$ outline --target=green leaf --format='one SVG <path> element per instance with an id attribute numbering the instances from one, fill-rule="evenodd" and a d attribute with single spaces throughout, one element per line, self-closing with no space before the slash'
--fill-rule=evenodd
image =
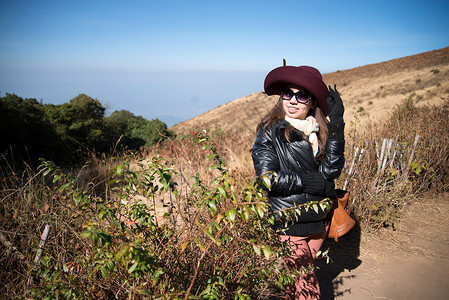
<path id="1" fill-rule="evenodd" d="M 225 198 L 227 197 L 226 191 L 225 190 L 222 186 L 218 186 L 217 188 L 220 194 Z"/>
<path id="2" fill-rule="evenodd" d="M 53 183 L 54 183 L 60 179 L 62 175 L 60 174 L 56 174 L 53 179 Z"/>
<path id="3" fill-rule="evenodd" d="M 104 219 L 108 212 L 107 210 L 103 210 L 99 212 L 98 216 L 100 220 Z"/>
<path id="4" fill-rule="evenodd" d="M 137 287 L 137 292 L 142 295 L 151 296 L 153 296 L 153 294 L 151 294 L 148 290 L 143 287 L 139 287 L 138 289 Z"/>
<path id="5" fill-rule="evenodd" d="M 71 183 L 69 183 L 71 182 L 67 183 L 61 186 L 59 190 L 62 192 L 63 191 L 70 186 Z"/>
<path id="6" fill-rule="evenodd" d="M 327 208 L 327 202 L 325 203 L 323 202 L 322 201 L 319 205 L 322 210 L 325 211 Z"/>
<path id="7" fill-rule="evenodd" d="M 267 175 L 263 175 L 262 178 L 263 183 L 269 191 L 270 189 L 271 191 L 271 180 Z"/>
<path id="8" fill-rule="evenodd" d="M 138 266 L 138 262 L 135 262 L 128 271 L 129 274 L 130 272 L 130 274 L 134 272 Z"/>
<path id="9" fill-rule="evenodd" d="M 260 218 L 263 218 L 264 214 L 264 209 L 259 202 L 258 204 L 257 202 L 256 206 L 257 212 Z"/>
<path id="10" fill-rule="evenodd" d="M 110 181 L 109 181 L 107 185 L 109 187 L 113 185 L 119 181 L 118 179 L 114 179 Z"/>
<path id="11" fill-rule="evenodd" d="M 268 260 L 273 253 L 271 249 L 268 245 L 267 245 L 263 247 L 263 250 L 265 258 Z"/>
<path id="12" fill-rule="evenodd" d="M 237 209 L 233 208 L 229 211 L 228 212 L 228 216 L 231 222 L 234 222 L 236 214 L 236 210 Z"/>
<path id="13" fill-rule="evenodd" d="M 257 255 L 261 255 L 261 251 L 259 247 L 256 245 L 254 244 L 252 245 L 254 250 Z"/>
<path id="14" fill-rule="evenodd" d="M 120 176 L 123 172 L 125 166 L 123 165 L 118 165 L 116 168 L 116 175 L 119 175 Z"/>
<path id="15" fill-rule="evenodd" d="M 161 275 L 165 273 L 161 268 L 160 268 L 156 270 L 153 275 L 153 283 L 156 284 L 160 276 Z"/>
<path id="16" fill-rule="evenodd" d="M 232 196 L 233 199 L 235 204 L 239 203 L 238 202 L 235 194 L 234 186 L 231 185 L 230 187 Z"/>
<path id="17" fill-rule="evenodd" d="M 99 238 L 99 235 L 96 233 L 92 232 L 93 243 L 95 247 L 96 246 Z"/>
<path id="18" fill-rule="evenodd" d="M 106 263 L 108 264 L 106 264 L 109 270 L 112 271 L 114 270 L 115 265 L 114 261 L 111 261 L 111 260 Z"/>
<path id="19" fill-rule="evenodd" d="M 217 211 L 216 204 L 216 203 L 215 199 L 212 199 L 208 204 L 210 208 L 214 211 Z"/>
<path id="20" fill-rule="evenodd" d="M 121 249 L 116 255 L 116 259 L 120 260 L 121 259 L 126 255 L 128 254 L 129 250 L 129 246 L 127 245 Z"/>
<path id="21" fill-rule="evenodd" d="M 92 232 L 93 231 L 87 230 L 85 231 L 84 231 L 80 234 L 85 238 L 87 238 L 91 236 Z"/>
<path id="22" fill-rule="evenodd" d="M 107 266 L 102 266 L 100 270 L 101 270 L 102 275 L 104 278 L 108 277 L 109 273 L 108 275 L 108 271 L 106 267 Z"/>

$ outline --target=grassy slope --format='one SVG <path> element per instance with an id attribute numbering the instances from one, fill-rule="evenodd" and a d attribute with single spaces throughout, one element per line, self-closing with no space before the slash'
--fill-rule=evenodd
<path id="1" fill-rule="evenodd" d="M 344 100 L 346 109 L 345 116 L 347 124 L 358 120 L 362 123 L 371 120 L 379 120 L 387 116 L 392 107 L 409 97 L 414 97 L 418 104 L 423 104 L 427 103 L 436 104 L 442 103 L 449 95 L 449 47 L 379 63 L 359 67 L 347 70 L 324 74 L 324 81 L 328 84 L 336 84 Z M 257 92 L 222 105 L 190 120 L 177 124 L 169 129 L 177 133 L 194 128 L 220 128 L 224 130 L 232 129 L 244 134 L 252 134 L 258 122 L 269 110 L 277 100 L 277 96 L 268 96 L 261 92 Z M 248 112 L 251 112 L 251 118 L 248 117 Z"/>

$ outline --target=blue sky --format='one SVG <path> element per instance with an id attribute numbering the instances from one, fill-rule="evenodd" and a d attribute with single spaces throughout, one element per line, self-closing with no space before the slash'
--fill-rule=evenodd
<path id="1" fill-rule="evenodd" d="M 158 118 L 170 125 L 189 119 L 220 105 L 263 89 L 264 76 L 272 69 L 281 65 L 283 57 L 291 65 L 313 65 L 323 73 L 347 69 L 437 49 L 449 46 L 449 22 L 447 1 L 255 1 L 235 0 L 221 1 L 137 0 L 20 1 L 0 1 L 0 94 L 13 93 L 25 98 L 35 98 L 46 103 L 61 104 L 83 93 L 101 101 L 109 113 L 124 109 L 148 119 Z"/>

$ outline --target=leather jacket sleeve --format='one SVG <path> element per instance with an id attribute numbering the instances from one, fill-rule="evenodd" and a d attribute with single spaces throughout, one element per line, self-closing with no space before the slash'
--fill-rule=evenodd
<path id="1" fill-rule="evenodd" d="M 329 133 L 328 140 L 325 149 L 325 157 L 323 161 L 320 166 L 320 171 L 324 176 L 328 180 L 333 180 L 339 177 L 344 166 L 345 161 L 344 152 L 345 145 L 344 134 L 344 123 L 336 124 L 332 124 L 328 124 Z"/>
<path id="2" fill-rule="evenodd" d="M 270 136 L 271 128 L 267 129 L 266 133 L 262 128 L 258 132 L 252 151 L 252 157 L 254 164 L 256 175 L 258 179 L 265 174 L 270 178 L 271 187 L 270 192 L 281 195 L 289 195 L 301 193 L 304 190 L 302 178 L 298 172 L 286 171 L 281 171 L 279 158 Z M 266 186 L 262 184 L 263 188 L 267 190 Z"/>

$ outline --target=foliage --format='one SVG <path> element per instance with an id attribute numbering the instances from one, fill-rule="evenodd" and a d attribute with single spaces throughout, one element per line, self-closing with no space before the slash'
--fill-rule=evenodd
<path id="1" fill-rule="evenodd" d="M 7 94 L 0 99 L 0 134 L 1 138 L 0 147 L 0 154 L 4 157 L 15 157 L 15 159 L 25 159 L 31 163 L 36 162 L 41 154 L 46 153 L 47 157 L 51 159 L 55 159 L 59 158 L 58 154 L 62 145 L 51 125 L 45 112 L 44 106 L 35 99 L 23 99 L 13 94 Z"/>
<path id="2" fill-rule="evenodd" d="M 6 298 L 76 298 L 225 299 L 266 299 L 277 296 L 294 275 L 285 269 L 279 258 L 290 250 L 278 242 L 271 226 L 273 219 L 260 186 L 255 185 L 249 151 L 253 139 L 230 132 L 217 131 L 207 134 L 197 131 L 161 143 L 150 149 L 144 157 L 131 154 L 110 158 L 92 155 L 80 170 L 65 170 L 48 161 L 43 161 L 37 173 L 30 168 L 20 173 L 12 168 L 0 167 L 0 199 L 1 233 L 0 263 L 2 267 L 0 292 Z M 348 179 L 351 214 L 360 224 L 364 231 L 392 225 L 402 209 L 417 193 L 448 191 L 449 141 L 448 105 L 415 107 L 415 99 L 409 99 L 396 109 L 386 124 L 375 124 L 361 132 L 348 125 L 346 156 L 348 165 L 335 185 L 341 188 L 347 177 L 352 159 L 358 156 L 350 150 L 355 146 L 366 150 L 363 158 L 354 165 L 355 174 Z M 402 168 L 397 157 L 387 161 L 387 168 L 379 170 L 379 152 L 375 144 L 382 138 L 394 140 L 392 150 L 398 150 L 403 163 Z M 38 265 L 33 262 L 44 225 L 51 225 L 50 235 Z M 325 208 L 328 203 L 324 200 L 303 208 L 308 209 Z M 129 119 L 134 116 L 123 112 L 117 118 Z M 421 136 L 412 157 L 416 134 Z M 289 222 L 287 211 L 283 221 Z"/>
<path id="3" fill-rule="evenodd" d="M 74 150 L 78 149 L 81 144 L 84 149 L 97 149 L 102 147 L 101 139 L 103 128 L 103 118 L 105 109 L 101 105 L 99 101 L 83 94 L 82 93 L 68 102 L 60 105 L 55 105 L 49 104 L 45 105 L 45 110 L 49 120 L 54 127 L 58 136 L 65 146 L 64 153 L 73 153 L 72 161 L 78 159 L 75 154 Z M 81 154 L 83 158 L 86 155 Z"/>
<path id="4" fill-rule="evenodd" d="M 150 147 L 165 138 L 171 136 L 167 129 L 166 124 L 157 119 L 149 121 L 140 116 L 135 116 L 127 111 L 120 111 L 112 113 L 109 117 L 105 116 L 105 109 L 97 99 L 81 94 L 66 103 L 58 105 L 40 103 L 33 99 L 24 99 L 12 94 L 7 94 L 0 99 L 0 132 L 2 136 L 2 141 L 0 149 L 2 155 L 14 155 L 14 159 L 19 162 L 26 161 L 32 164 L 37 164 L 40 157 L 44 157 L 62 164 L 71 165 L 85 161 L 91 152 L 100 153 L 110 153 L 117 145 L 122 149 L 136 150 L 143 146 Z"/>
<path id="5" fill-rule="evenodd" d="M 15 213 L 14 222 L 28 232 L 40 232 L 44 224 L 51 224 L 52 233 L 43 256 L 37 265 L 32 262 L 31 256 L 39 240 L 37 234 L 30 242 L 17 248 L 29 258 L 16 271 L 24 275 L 15 286 L 7 284 L 10 294 L 23 294 L 37 298 L 109 298 L 204 299 L 240 299 L 267 298 L 276 291 L 276 286 L 282 286 L 291 281 L 294 275 L 279 266 L 279 258 L 289 250 L 277 240 L 275 232 L 270 228 L 274 221 L 261 188 L 253 183 L 243 184 L 231 176 L 217 150 L 211 143 L 207 135 L 201 134 L 197 137 L 199 146 L 207 153 L 210 177 L 207 183 L 196 173 L 186 183 L 172 163 L 157 155 L 148 160 L 132 155 L 121 158 L 112 158 L 107 177 L 99 182 L 82 183 L 80 172 L 76 177 L 67 173 L 50 161 L 43 161 L 29 188 L 36 188 L 40 197 L 34 197 L 30 208 Z M 31 207 L 38 209 L 38 217 L 26 225 L 19 222 Z M 5 197 L 2 205 L 4 209 L 8 208 L 17 197 Z M 14 255 L 6 250 L 2 255 L 3 259 L 8 257 L 14 262 Z M 306 209 L 318 209 L 318 204 L 312 204 Z M 8 272 L 12 271 L 12 265 L 7 265 Z"/>
<path id="6" fill-rule="evenodd" d="M 157 119 L 154 119 L 150 121 L 145 119 L 141 116 L 137 116 L 125 110 L 116 111 L 109 116 L 105 118 L 105 122 L 109 130 L 110 140 L 120 141 L 119 145 L 125 148 L 132 149 L 138 149 L 141 147 L 150 147 L 156 144 L 162 139 L 173 136 L 167 129 L 166 124 Z"/>

